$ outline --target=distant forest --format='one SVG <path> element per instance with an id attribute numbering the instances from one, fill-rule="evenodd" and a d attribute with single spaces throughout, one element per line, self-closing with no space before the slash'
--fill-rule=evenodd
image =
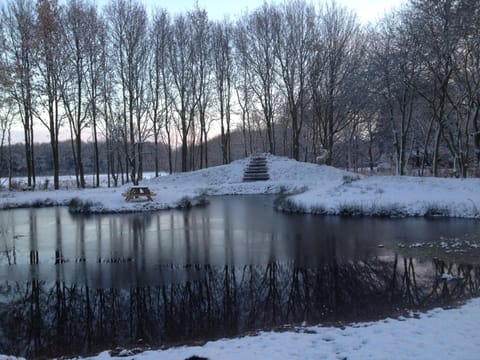
<path id="1" fill-rule="evenodd" d="M 100 173 L 138 183 L 144 171 L 188 171 L 229 162 L 258 151 L 288 156 L 301 161 L 322 162 L 355 170 L 390 164 L 397 175 L 478 176 L 480 172 L 480 2 L 476 0 L 410 0 L 401 8 L 387 15 L 375 24 L 362 25 L 352 11 L 329 0 L 316 7 L 304 0 L 292 0 L 280 4 L 266 3 L 234 20 L 212 21 L 205 10 L 197 7 L 183 14 L 173 15 L 160 8 L 148 16 L 145 6 L 137 0 L 113 0 L 100 9 L 93 0 L 7 0 L 1 5 L 0 51 L 0 177 L 22 175 L 28 177 L 28 186 L 35 186 L 37 175 L 51 172 L 57 189 L 60 174 L 76 174 L 78 187 L 85 187 L 85 173 L 95 174 L 98 187 Z M 11 145 L 12 126 L 23 128 L 23 145 Z M 49 145 L 39 145 L 34 141 L 39 128 L 47 129 L 50 138 Z M 59 134 L 70 134 L 70 141 L 59 142 Z"/>
<path id="2" fill-rule="evenodd" d="M 262 132 L 251 133 L 252 147 L 245 148 L 243 134 L 235 129 L 230 135 L 231 161 L 243 158 L 252 153 L 264 151 L 267 146 Z M 16 144 L 4 148 L 6 159 L 11 157 L 12 161 L 3 161 L 0 170 L 0 177 L 8 177 L 8 173 L 15 177 L 24 177 L 26 173 L 24 144 Z M 143 147 L 143 172 L 155 172 L 156 162 L 155 155 L 158 151 L 158 173 L 169 173 L 168 150 L 165 144 L 156 145 L 151 142 L 146 142 Z M 53 164 L 50 144 L 44 143 L 34 145 L 36 176 L 50 176 L 53 172 Z M 60 175 L 76 175 L 76 165 L 71 141 L 62 141 L 58 143 L 60 155 L 59 159 Z M 84 173 L 89 175 L 89 186 L 91 186 L 91 177 L 96 174 L 95 161 L 95 148 L 93 142 L 82 143 L 83 153 Z M 368 157 L 368 144 L 357 142 L 354 157 L 351 161 L 355 166 L 350 169 L 354 171 L 369 170 L 369 164 L 365 161 Z M 221 148 L 221 137 L 218 136 L 208 141 L 208 152 L 209 166 L 224 165 Z M 335 147 L 337 155 L 334 165 L 339 167 L 348 168 L 349 158 L 348 151 L 349 145 L 337 143 Z M 108 170 L 107 144 L 103 142 L 98 142 L 99 161 L 100 174 L 107 174 Z M 181 171 L 181 154 L 179 148 L 172 150 L 172 171 L 176 172 Z M 276 146 L 278 155 L 288 155 L 289 148 L 285 148 L 287 141 L 280 141 L 285 137 L 279 137 Z M 193 153 L 189 156 L 194 162 L 200 151 L 198 146 L 190 148 Z M 306 157 L 300 160 L 307 162 L 314 162 L 313 155 L 305 153 Z M 117 180 L 117 185 L 122 185 L 121 175 Z M 128 177 L 124 176 L 123 180 L 128 182 Z M 392 169 L 382 169 L 390 172 Z"/>

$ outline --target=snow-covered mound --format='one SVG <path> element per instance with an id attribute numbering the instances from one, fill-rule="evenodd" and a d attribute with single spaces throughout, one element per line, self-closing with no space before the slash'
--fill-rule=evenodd
<path id="1" fill-rule="evenodd" d="M 7 208 L 49 205 L 73 205 L 75 211 L 102 212 L 117 212 L 148 211 L 195 205 L 202 202 L 202 197 L 206 195 L 265 194 L 289 194 L 278 207 L 282 210 L 327 214 L 398 216 L 417 216 L 434 215 L 457 217 L 480 218 L 480 179 L 447 179 L 420 177 L 374 176 L 363 176 L 327 166 L 300 162 L 283 157 L 267 155 L 267 159 L 270 181 L 243 182 L 244 171 L 249 162 L 249 158 L 239 160 L 230 164 L 186 173 L 178 173 L 143 181 L 142 185 L 147 186 L 156 193 L 154 201 L 126 202 L 122 195 L 131 185 L 126 185 L 120 188 L 59 191 L 7 192 L 0 193 L 0 208 Z"/>
<path id="2" fill-rule="evenodd" d="M 305 212 L 334 214 L 390 216 L 441 216 L 475 218 L 480 218 L 480 179 L 454 179 L 415 177 L 385 176 L 365 177 L 351 178 L 336 187 L 323 188 L 319 186 L 289 199 L 291 203 L 298 205 Z"/>

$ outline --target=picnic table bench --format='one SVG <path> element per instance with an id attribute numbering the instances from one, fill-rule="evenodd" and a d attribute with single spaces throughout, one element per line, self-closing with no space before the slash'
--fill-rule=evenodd
<path id="1" fill-rule="evenodd" d="M 128 191 L 122 194 L 125 198 L 126 201 L 130 201 L 133 199 L 145 198 L 149 201 L 153 201 L 153 197 L 155 193 L 151 191 L 148 187 L 144 186 L 133 186 L 128 189 Z"/>

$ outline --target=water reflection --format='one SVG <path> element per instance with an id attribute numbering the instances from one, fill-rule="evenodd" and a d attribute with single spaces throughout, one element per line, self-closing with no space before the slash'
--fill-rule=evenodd
<path id="1" fill-rule="evenodd" d="M 480 233 L 477 222 L 458 220 L 429 221 L 424 219 L 387 220 L 371 219 L 345 219 L 334 217 L 292 216 L 273 212 L 270 197 L 214 199 L 207 208 L 144 214 L 84 217 L 70 215 L 64 208 L 0 211 L 0 352 L 30 357 L 84 354 L 117 346 L 161 345 L 240 334 L 247 331 L 303 322 L 315 323 L 361 320 L 398 313 L 406 309 L 427 307 L 479 295 L 480 267 L 399 256 L 394 251 L 398 242 L 438 241 L 442 237 L 460 237 Z"/>
<path id="2" fill-rule="evenodd" d="M 195 266 L 189 270 L 194 276 L 181 283 L 158 286 L 135 286 L 128 288 L 97 288 L 59 281 L 51 283 L 35 280 L 23 283 L 11 281 L 2 282 L 0 289 L 4 300 L 1 309 L 1 323 L 3 334 L 0 340 L 0 351 L 25 356 L 57 356 L 61 354 L 82 354 L 119 345 L 136 346 L 140 342 L 144 345 L 156 346 L 194 340 L 234 335 L 251 330 L 301 322 L 350 321 L 397 313 L 405 308 L 423 307 L 479 295 L 480 268 L 435 262 L 419 263 L 411 258 L 394 257 L 391 261 L 379 260 L 329 264 L 319 268 L 306 268 L 275 262 L 264 265 L 250 265 L 239 268 L 228 266 Z M 451 273 L 455 280 L 443 280 L 441 274 Z"/>
<path id="3" fill-rule="evenodd" d="M 133 262 L 138 270 L 154 266 L 199 264 L 239 266 L 253 264 L 260 265 L 272 261 L 294 261 L 301 266 L 317 266 L 333 260 L 341 262 L 391 254 L 398 242 L 438 241 L 442 237 L 461 237 L 468 233 L 480 233 L 480 226 L 474 221 L 455 219 L 435 221 L 420 219 L 385 220 L 285 215 L 273 212 L 270 198 L 239 198 L 213 199 L 209 207 L 187 211 L 174 211 L 144 214 L 97 216 L 71 216 L 65 208 L 37 209 L 24 209 L 0 212 L 0 265 L 59 265 L 86 262 L 86 271 L 95 271 L 96 264 Z M 4 276 L 0 268 L 0 279 Z"/>

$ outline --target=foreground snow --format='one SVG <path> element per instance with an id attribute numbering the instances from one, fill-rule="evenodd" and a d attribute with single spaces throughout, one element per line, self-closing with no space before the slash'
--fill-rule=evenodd
<path id="1" fill-rule="evenodd" d="M 242 179 L 244 170 L 248 163 L 249 158 L 236 161 L 229 165 L 219 166 L 188 173 L 182 173 L 159 177 L 143 181 L 142 185 L 147 186 L 157 194 L 153 202 L 126 202 L 122 195 L 129 187 L 74 190 L 19 192 L 0 192 L 0 208 L 9 208 L 48 205 L 68 205 L 75 197 L 78 209 L 96 213 L 109 212 L 149 211 L 194 205 L 200 202 L 203 195 L 262 194 L 296 194 L 289 197 L 283 204 L 283 210 L 310 213 L 333 214 L 354 214 L 392 216 L 414 216 L 435 215 L 472 218 L 480 218 L 480 179 L 455 179 L 385 176 L 363 176 L 330 167 L 299 162 L 282 157 L 268 156 L 270 181 L 244 183 Z"/>
<path id="2" fill-rule="evenodd" d="M 213 360 L 220 359 L 238 360 L 249 359 L 316 359 L 433 359 L 478 359 L 480 352 L 480 334 L 478 330 L 478 322 L 480 318 L 480 299 L 473 299 L 460 308 L 447 310 L 435 309 L 423 314 L 417 314 L 413 317 L 396 319 L 386 319 L 382 321 L 356 324 L 342 328 L 334 327 L 316 327 L 299 328 L 295 331 L 277 332 L 263 332 L 255 336 L 232 339 L 224 339 L 207 343 L 202 346 L 180 347 L 165 350 L 149 351 L 126 357 L 129 352 L 124 350 L 121 357 L 111 357 L 108 351 L 90 359 L 153 359 L 172 360 L 185 359 L 195 355 Z"/>

